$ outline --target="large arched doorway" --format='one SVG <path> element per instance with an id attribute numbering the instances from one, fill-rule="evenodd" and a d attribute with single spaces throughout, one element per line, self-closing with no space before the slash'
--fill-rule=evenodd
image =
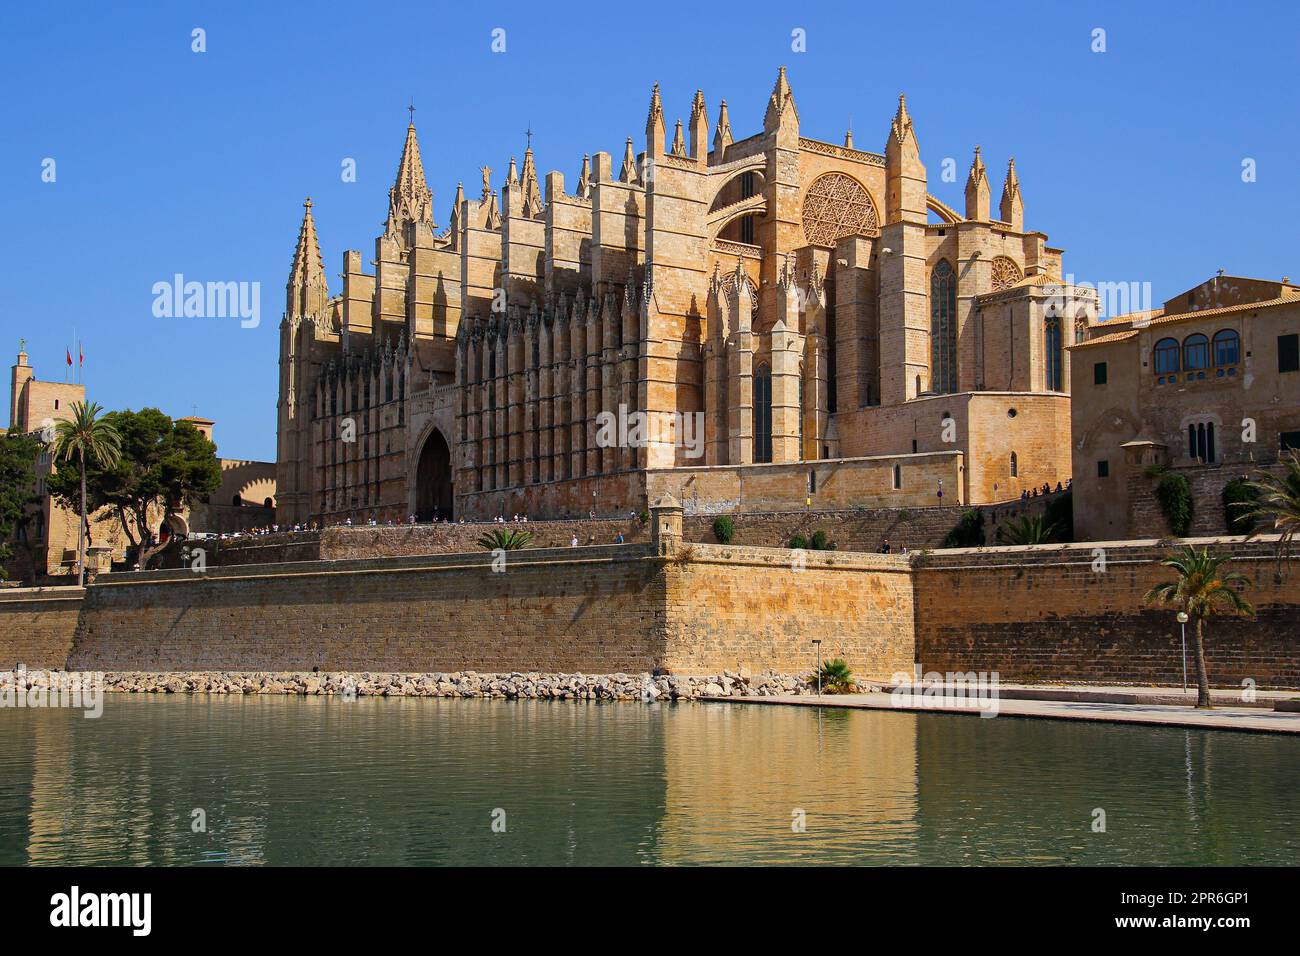
<path id="1" fill-rule="evenodd" d="M 416 515 L 418 520 L 427 521 L 453 518 L 453 492 L 450 449 L 442 433 L 435 428 L 424 443 L 417 466 L 416 487 Z"/>

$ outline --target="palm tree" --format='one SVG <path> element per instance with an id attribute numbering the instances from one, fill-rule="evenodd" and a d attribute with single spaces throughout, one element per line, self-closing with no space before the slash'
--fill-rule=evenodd
<path id="1" fill-rule="evenodd" d="M 1277 576 L 1281 577 L 1283 558 L 1289 554 L 1291 544 L 1300 531 L 1300 453 L 1293 449 L 1280 459 L 1285 469 L 1281 476 L 1264 473 L 1257 474 L 1257 480 L 1246 485 L 1258 494 L 1257 500 L 1237 502 L 1233 505 L 1241 510 L 1241 518 L 1257 521 L 1255 527 L 1248 536 L 1248 540 L 1271 528 L 1280 535 L 1276 546 L 1277 558 Z"/>
<path id="2" fill-rule="evenodd" d="M 78 586 L 85 586 L 85 536 L 87 524 L 86 501 L 86 462 L 88 458 L 105 468 L 113 468 L 120 457 L 120 436 L 112 424 L 98 417 L 103 410 L 99 404 L 74 401 L 70 406 L 71 418 L 57 421 L 53 449 L 55 460 L 71 460 L 75 454 L 80 470 L 80 518 L 78 538 Z"/>
<path id="3" fill-rule="evenodd" d="M 1000 529 L 1002 543 L 1010 545 L 1035 545 L 1049 543 L 1056 532 L 1056 526 L 1048 523 L 1043 515 L 1019 517 L 1008 522 Z"/>
<path id="4" fill-rule="evenodd" d="M 1206 619 L 1222 613 L 1239 617 L 1254 616 L 1254 609 L 1240 594 L 1236 586 L 1244 586 L 1249 583 L 1245 575 L 1234 572 L 1223 573 L 1220 568 L 1231 559 L 1231 555 L 1210 553 L 1208 549 L 1197 550 L 1185 545 L 1180 551 L 1162 560 L 1161 564 L 1178 571 L 1178 579 L 1152 588 L 1145 596 L 1146 603 L 1176 606 L 1194 622 L 1193 641 L 1198 691 L 1197 708 L 1211 707 L 1209 686 L 1204 654 L 1204 628 Z"/>
<path id="5" fill-rule="evenodd" d="M 533 538 L 532 532 L 524 530 L 516 530 L 499 528 L 484 534 L 478 539 L 478 543 L 487 550 L 517 550 L 525 548 Z"/>
<path id="6" fill-rule="evenodd" d="M 822 693 L 833 694 L 851 693 L 855 687 L 851 670 L 843 659 L 836 658 L 822 662 L 820 672 L 815 672 L 806 679 L 811 686 L 816 687 L 820 675 L 820 685 Z"/>

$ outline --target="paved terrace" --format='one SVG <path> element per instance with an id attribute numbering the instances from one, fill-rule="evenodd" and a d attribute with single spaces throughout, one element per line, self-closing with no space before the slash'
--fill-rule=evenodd
<path id="1" fill-rule="evenodd" d="M 1199 710 L 1187 705 L 1117 703 L 1105 700 L 1041 700 L 1011 699 L 998 696 L 997 717 L 1041 718 L 1218 730 L 1300 734 L 1300 712 L 1271 711 L 1258 706 L 1215 707 L 1211 710 Z M 721 703 L 920 712 L 976 717 L 981 713 L 980 701 L 957 697 L 924 698 L 918 695 L 903 695 L 896 702 L 888 692 L 845 695 L 748 697 L 704 697 L 699 699 Z M 1150 689 L 1128 688 L 1126 692 L 1137 693 Z M 1162 696 L 1170 693 L 1161 688 Z"/>

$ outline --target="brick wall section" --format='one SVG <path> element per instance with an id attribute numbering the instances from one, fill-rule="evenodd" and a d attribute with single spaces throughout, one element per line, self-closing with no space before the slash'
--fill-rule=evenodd
<path id="1" fill-rule="evenodd" d="M 683 561 L 655 557 L 648 544 L 531 551 L 509 555 L 505 573 L 492 572 L 489 554 L 217 568 L 202 576 L 184 570 L 117 575 L 91 588 L 68 666 L 77 670 L 256 670 L 499 671 L 642 672 L 662 666 L 676 673 L 712 673 L 735 668 L 810 670 L 812 637 L 824 637 L 824 656 L 844 656 L 858 674 L 885 674 L 912 660 L 910 592 L 906 559 L 875 556 L 810 556 L 808 570 L 792 570 L 788 552 L 699 546 L 700 555 Z"/>
<path id="2" fill-rule="evenodd" d="M 1244 477 L 1257 482 L 1261 472 L 1280 476 L 1285 468 L 1280 465 L 1248 466 L 1240 464 L 1173 466 L 1170 470 L 1189 479 L 1193 498 L 1193 517 L 1189 534 L 1196 536 L 1225 535 L 1229 532 L 1222 496 L 1224 487 L 1235 478 Z M 1132 472 L 1127 479 L 1128 509 L 1128 526 L 1135 533 L 1169 535 L 1170 531 L 1155 494 L 1158 480 L 1146 477 L 1142 472 Z"/>
<path id="3" fill-rule="evenodd" d="M 331 527 L 318 532 L 283 533 L 221 542 L 215 563 L 223 566 L 318 560 L 359 559 L 392 556 L 483 552 L 477 538 L 501 525 L 489 523 L 424 525 Z M 735 532 L 732 544 L 785 549 L 795 532 L 810 537 L 815 530 L 825 530 L 840 551 L 877 552 L 886 537 L 895 551 L 905 545 L 910 550 L 938 548 L 966 507 L 895 508 L 731 513 Z M 506 528 L 529 530 L 535 536 L 529 548 L 567 548 L 575 534 L 582 546 L 611 544 L 621 531 L 627 544 L 649 541 L 648 525 L 637 519 L 623 517 L 507 524 Z M 1050 496 L 983 506 L 986 542 L 992 542 L 998 525 L 1021 515 L 1041 513 Z M 685 515 L 683 532 L 687 541 L 712 544 L 714 515 Z"/>
<path id="4" fill-rule="evenodd" d="M 806 553 L 804 566 L 796 568 L 788 551 L 699 544 L 688 546 L 691 560 L 669 565 L 667 594 L 667 659 L 679 673 L 700 673 L 712 669 L 747 667 L 755 671 L 771 669 L 784 673 L 811 673 L 817 656 L 812 640 L 820 638 L 822 659 L 844 658 L 859 678 L 884 680 L 899 670 L 910 672 L 913 654 L 913 609 L 908 559 L 895 555 Z"/>
<path id="5" fill-rule="evenodd" d="M 527 557 L 509 557 L 506 572 L 493 572 L 488 554 L 332 562 L 327 565 L 273 565 L 213 570 L 202 576 L 184 570 L 118 575 L 90 589 L 69 668 L 112 670 L 382 670 L 411 672 L 532 670 L 602 672 L 643 671 L 654 667 L 660 654 L 662 619 L 654 613 L 661 602 L 662 580 L 646 546 L 531 552 Z"/>
<path id="6" fill-rule="evenodd" d="M 22 662 L 29 670 L 64 668 L 72 648 L 84 591 L 75 587 L 0 590 L 0 669 L 9 670 Z"/>
<path id="7" fill-rule="evenodd" d="M 998 548 L 937 552 L 918 558 L 915 570 L 916 637 L 919 661 L 926 671 L 999 671 L 1002 681 L 1050 681 L 1173 685 L 1182 683 L 1180 636 L 1173 610 L 1148 609 L 1142 598 L 1153 585 L 1173 579 L 1173 572 L 1157 563 L 1170 552 L 1149 541 L 1056 546 L 1027 549 Z M 1216 619 L 1207 626 L 1207 664 L 1213 684 L 1226 687 L 1252 678 L 1260 688 L 1300 688 L 1300 561 L 1292 561 L 1282 584 L 1274 582 L 1276 564 L 1269 544 L 1210 540 L 1196 543 L 1235 553 L 1232 569 L 1248 575 L 1252 583 L 1244 595 L 1259 610 L 1258 621 Z M 1106 573 L 1092 571 L 1095 547 L 1106 550 Z"/>
<path id="8" fill-rule="evenodd" d="M 84 603 L 75 589 L 0 592 L 0 665 L 113 670 L 252 670 L 527 671 L 639 672 L 661 665 L 679 673 L 714 673 L 739 666 L 802 672 L 814 658 L 812 639 L 821 637 L 823 657 L 845 657 L 860 676 L 885 678 L 919 660 L 927 671 L 998 671 L 1004 681 L 1053 681 L 1176 685 L 1181 679 L 1178 629 L 1172 611 L 1147 609 L 1142 599 L 1149 587 L 1173 577 L 1158 561 L 1168 550 L 1149 541 L 1023 548 L 991 548 L 894 555 L 807 552 L 805 568 L 796 571 L 790 551 L 689 543 L 676 557 L 657 558 L 649 544 L 534 550 L 509 555 L 506 573 L 493 573 L 486 553 L 239 567 L 108 575 L 87 589 Z M 1212 682 L 1227 687 L 1250 677 L 1260 688 L 1300 688 L 1300 559 L 1290 561 L 1279 584 L 1270 542 L 1196 541 L 1235 554 L 1234 567 L 1251 577 L 1247 595 L 1259 611 L 1257 622 L 1214 620 L 1206 638 Z M 1106 550 L 1106 573 L 1092 571 L 1095 547 Z"/>

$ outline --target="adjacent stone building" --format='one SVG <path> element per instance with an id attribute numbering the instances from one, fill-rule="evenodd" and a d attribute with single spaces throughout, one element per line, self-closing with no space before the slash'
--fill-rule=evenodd
<path id="1" fill-rule="evenodd" d="M 1120 316 L 1090 327 L 1084 340 L 1070 347 L 1073 385 L 1072 414 L 1075 536 L 1080 540 L 1111 540 L 1164 536 L 1168 531 L 1152 497 L 1152 468 L 1167 467 L 1188 476 L 1194 496 L 1193 534 L 1221 533 L 1228 529 L 1222 502 L 1222 489 L 1231 479 L 1275 466 L 1282 451 L 1300 447 L 1300 287 L 1289 282 L 1235 277 L 1220 274 L 1166 301 L 1160 309 Z"/>
<path id="2" fill-rule="evenodd" d="M 667 492 L 696 512 L 855 504 L 910 506 L 1003 500 L 1069 478 L 1069 372 L 1064 350 L 1075 329 L 1096 320 L 1096 296 L 1061 284 L 1061 250 L 1027 227 L 1018 173 L 1010 161 L 995 214 L 987 168 L 976 146 L 961 214 L 929 194 L 914 123 L 901 95 L 881 154 L 803 136 L 794 95 L 783 68 L 770 95 L 761 131 L 737 139 L 723 100 L 710 126 L 704 92 L 695 93 L 687 120 L 669 125 L 658 86 L 652 91 L 643 149 L 584 156 L 576 183 L 553 171 L 540 179 L 530 144 L 498 192 L 485 165 L 477 198 L 457 187 L 445 225 L 436 225 L 413 123 L 409 128 L 369 273 L 356 250 L 344 253 L 342 291 L 329 295 L 309 199 L 292 265 L 281 337 L 277 473 L 280 522 L 353 518 L 552 516 L 637 510 Z"/>
<path id="3" fill-rule="evenodd" d="M 183 534 L 232 532 L 275 523 L 275 468 L 274 463 L 220 458 L 222 486 L 205 501 L 183 508 L 171 517 L 169 531 Z M 15 577 L 30 580 L 75 575 L 79 516 L 48 493 L 47 479 L 56 466 L 49 448 L 43 448 L 34 464 L 38 500 L 6 570 Z M 87 400 L 83 383 L 46 381 L 38 378 L 22 342 L 12 369 L 9 422 L 8 431 L 26 434 L 38 433 L 48 445 L 57 422 L 70 416 L 70 405 Z M 88 570 L 107 569 L 113 561 L 124 560 L 129 541 L 114 510 L 105 507 L 91 514 L 88 520 Z M 181 420 L 190 422 L 212 441 L 214 421 L 189 415 Z M 160 525 L 164 517 L 162 508 L 158 507 L 154 524 Z"/>

